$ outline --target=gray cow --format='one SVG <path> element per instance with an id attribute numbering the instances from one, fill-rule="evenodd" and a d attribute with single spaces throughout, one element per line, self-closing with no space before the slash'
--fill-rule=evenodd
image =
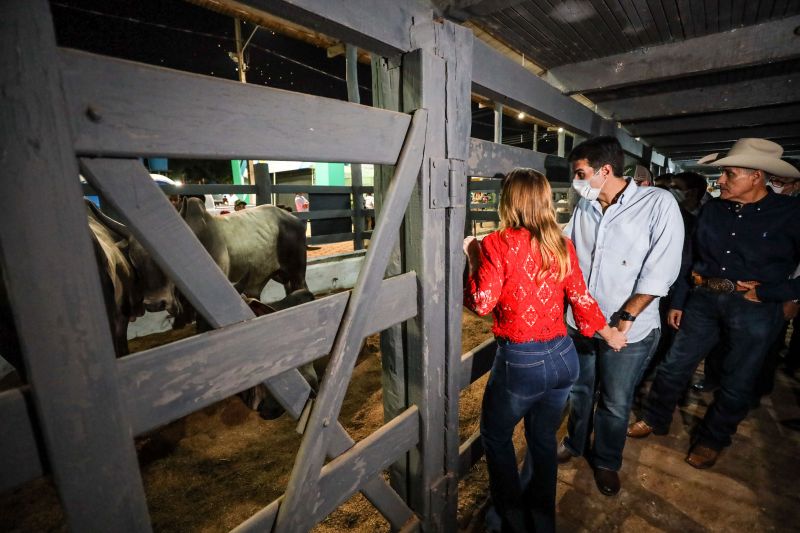
<path id="1" fill-rule="evenodd" d="M 196 198 L 186 198 L 180 208 L 181 216 L 238 292 L 257 299 L 270 278 L 283 284 L 287 295 L 294 291 L 307 288 L 305 283 L 306 261 L 305 223 L 283 210 L 269 204 L 224 215 L 214 215 L 207 212 L 204 203 Z M 172 316 L 179 316 L 184 313 L 182 303 L 173 283 L 162 273 L 149 254 L 136 240 L 131 241 L 131 260 L 138 272 L 142 283 L 145 308 L 149 311 L 167 310 Z"/>

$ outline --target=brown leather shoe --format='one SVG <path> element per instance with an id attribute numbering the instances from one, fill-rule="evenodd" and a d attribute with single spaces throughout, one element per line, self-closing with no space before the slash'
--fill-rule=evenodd
<path id="1" fill-rule="evenodd" d="M 594 468 L 594 478 L 597 486 L 601 493 L 607 496 L 612 496 L 618 493 L 621 485 L 618 473 L 615 471 L 598 468 Z"/>
<path id="2" fill-rule="evenodd" d="M 715 463 L 720 454 L 720 450 L 716 450 L 707 446 L 696 444 L 690 450 L 685 460 L 691 466 L 698 469 L 706 469 L 712 467 Z"/>
<path id="3" fill-rule="evenodd" d="M 649 425 L 643 420 L 640 420 L 630 425 L 627 431 L 627 436 L 633 438 L 641 439 L 646 437 L 653 433 L 653 428 Z"/>
<path id="4" fill-rule="evenodd" d="M 574 456 L 572 453 L 565 445 L 562 440 L 558 447 L 557 454 L 557 460 L 559 464 L 564 464 L 570 461 Z"/>

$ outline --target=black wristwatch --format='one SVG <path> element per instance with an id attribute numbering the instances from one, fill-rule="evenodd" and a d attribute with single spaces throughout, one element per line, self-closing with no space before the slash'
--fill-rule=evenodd
<path id="1" fill-rule="evenodd" d="M 613 327 L 617 325 L 621 321 L 628 321 L 632 322 L 636 320 L 636 316 L 626 311 L 622 310 L 623 311 L 617 311 L 612 314 L 609 323 L 609 325 Z"/>

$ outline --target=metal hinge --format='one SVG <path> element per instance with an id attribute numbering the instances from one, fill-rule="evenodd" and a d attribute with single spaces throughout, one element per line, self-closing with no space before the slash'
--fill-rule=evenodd
<path id="1" fill-rule="evenodd" d="M 438 209 L 452 207 L 464 207 L 466 203 L 466 161 L 456 159 L 430 158 L 430 209 Z"/>

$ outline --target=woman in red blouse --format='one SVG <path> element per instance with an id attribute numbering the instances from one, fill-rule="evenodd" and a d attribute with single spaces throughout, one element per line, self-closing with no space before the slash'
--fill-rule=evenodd
<path id="1" fill-rule="evenodd" d="M 490 489 L 493 503 L 502 520 L 502 531 L 555 531 L 555 501 L 557 466 L 555 434 L 571 387 L 578 376 L 578 358 L 564 322 L 564 302 L 569 301 L 581 333 L 589 337 L 597 333 L 613 348 L 618 350 L 626 344 L 625 336 L 614 328 L 609 327 L 596 302 L 587 291 L 572 242 L 563 236 L 556 222 L 550 185 L 542 174 L 532 169 L 515 169 L 505 178 L 499 208 L 501 229 L 485 237 L 480 244 L 473 236 L 464 240 L 464 249 L 468 259 L 468 275 L 465 285 L 465 305 L 480 315 L 493 314 L 498 350 L 483 397 L 481 432 L 490 478 Z M 525 423 L 525 433 L 533 477 L 523 488 L 518 472 L 512 437 L 514 428 L 522 418 Z"/>

